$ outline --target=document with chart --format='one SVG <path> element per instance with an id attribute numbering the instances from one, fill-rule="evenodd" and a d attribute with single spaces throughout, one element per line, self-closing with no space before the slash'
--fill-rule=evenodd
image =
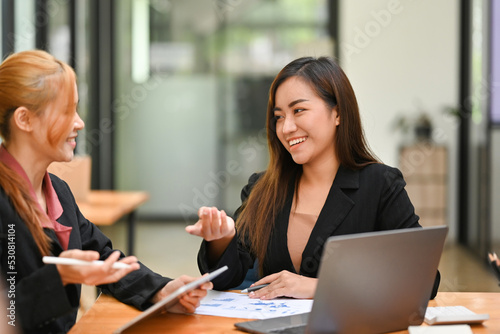
<path id="1" fill-rule="evenodd" d="M 280 298 L 270 300 L 250 299 L 247 294 L 243 294 L 228 292 L 223 292 L 210 290 L 205 298 L 201 299 L 201 304 L 196 310 L 195 314 L 251 319 L 265 319 L 304 313 L 307 313 L 311 311 L 313 299 L 302 299 Z"/>

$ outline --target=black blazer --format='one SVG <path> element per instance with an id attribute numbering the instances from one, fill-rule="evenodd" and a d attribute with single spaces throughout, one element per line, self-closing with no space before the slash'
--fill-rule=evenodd
<path id="1" fill-rule="evenodd" d="M 321 257 L 324 245 L 329 236 L 338 235 L 406 228 L 420 227 L 418 222 L 419 218 L 414 212 L 414 208 L 404 188 L 406 184 L 401 173 L 398 169 L 381 164 L 371 164 L 359 170 L 351 170 L 341 166 L 338 171 L 324 205 L 303 252 L 299 274 L 308 277 L 317 277 Z M 248 270 L 253 267 L 256 256 L 249 251 L 248 244 L 240 241 L 237 234 L 231 242 L 215 266 L 210 266 L 207 259 L 207 242 L 203 241 L 198 254 L 198 263 L 200 271 L 204 273 L 214 270 L 226 264 L 230 269 L 213 280 L 214 288 L 221 290 L 229 289 L 239 285 L 243 281 Z M 284 270 L 296 273 L 288 251 L 287 240 L 288 223 L 293 197 L 294 188 L 290 188 L 285 205 L 275 221 L 274 229 L 269 242 L 263 269 L 264 276 Z M 243 202 L 247 199 L 253 186 L 262 174 L 254 174 L 250 177 L 248 185 L 243 188 L 241 196 Z M 436 295 L 439 284 L 439 274 L 438 272 L 432 297 Z"/>
<path id="2" fill-rule="evenodd" d="M 8 299 L 15 301 L 15 323 L 17 328 L 22 328 L 24 333 L 66 333 L 75 323 L 79 303 L 81 286 L 74 284 L 63 286 L 58 272 L 55 265 L 47 265 L 43 264 L 41 255 L 30 232 L 13 207 L 1 187 L 0 189 L 0 252 L 2 280 L 8 279 L 13 277 L 15 281 L 14 296 Z M 57 220 L 60 224 L 72 227 L 68 249 L 98 250 L 102 259 L 107 258 L 113 251 L 111 242 L 98 228 L 83 217 L 67 184 L 56 176 L 50 175 L 52 183 L 63 208 L 63 215 Z M 149 299 L 170 280 L 153 272 L 141 264 L 141 268 L 131 273 L 116 283 L 101 286 L 103 292 L 111 294 L 121 301 L 143 310 L 150 306 Z M 53 230 L 45 229 L 45 233 L 52 239 L 52 254 L 57 257 L 63 250 Z M 15 246 L 8 246 L 11 240 L 15 240 Z"/>

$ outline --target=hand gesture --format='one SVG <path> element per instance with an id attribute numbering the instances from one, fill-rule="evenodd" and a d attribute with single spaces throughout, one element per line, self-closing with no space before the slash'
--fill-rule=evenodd
<path id="1" fill-rule="evenodd" d="M 90 265 L 86 266 L 66 265 L 56 264 L 57 268 L 59 272 L 63 285 L 72 284 L 77 284 L 98 285 L 116 282 L 131 272 L 138 269 L 140 267 L 135 256 L 131 256 L 123 258 L 119 262 L 125 263 L 130 265 L 130 267 L 125 269 L 116 269 L 112 268 L 113 263 L 117 262 L 121 252 L 115 251 L 106 259 L 102 265 Z M 77 249 L 70 250 L 64 251 L 58 257 L 70 258 L 87 261 L 99 260 L 99 253 L 96 251 L 85 251 Z"/>
<path id="2" fill-rule="evenodd" d="M 284 297 L 299 298 L 303 299 L 308 298 L 313 298 L 317 284 L 317 279 L 303 276 L 286 271 L 281 271 L 281 272 L 269 275 L 252 284 L 251 286 L 269 283 L 269 285 L 261 289 L 249 293 L 249 298 L 264 299 L 273 299 L 279 297 Z"/>
<path id="3" fill-rule="evenodd" d="M 224 238 L 232 239 L 235 234 L 235 227 L 234 220 L 226 215 L 226 214 L 223 210 L 219 211 L 217 208 L 201 207 L 198 212 L 199 220 L 194 225 L 190 225 L 185 228 L 187 232 L 193 235 L 199 236 L 208 241 L 218 240 Z"/>
<path id="4" fill-rule="evenodd" d="M 196 289 L 190 291 L 181 297 L 178 302 L 167 310 L 171 312 L 178 313 L 193 313 L 200 304 L 200 300 L 207 295 L 207 290 L 212 289 L 213 286 L 211 282 L 206 282 Z M 164 286 L 152 299 L 153 304 L 158 302 L 179 288 L 197 279 L 199 279 L 184 275 L 176 279 L 171 281 Z"/>
<path id="5" fill-rule="evenodd" d="M 490 262 L 495 262 L 497 266 L 500 266 L 500 260 L 497 255 L 496 253 L 488 253 L 488 255 Z"/>

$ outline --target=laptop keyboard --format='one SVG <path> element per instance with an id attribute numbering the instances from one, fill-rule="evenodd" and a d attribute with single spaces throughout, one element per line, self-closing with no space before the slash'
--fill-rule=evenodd
<path id="1" fill-rule="evenodd" d="M 282 328 L 273 330 L 268 333 L 277 333 L 296 334 L 304 334 L 306 330 L 306 325 L 298 325 L 300 326 L 288 327 Z"/>

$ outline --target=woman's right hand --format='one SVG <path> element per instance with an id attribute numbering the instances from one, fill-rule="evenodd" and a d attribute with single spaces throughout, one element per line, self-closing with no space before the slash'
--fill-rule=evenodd
<path id="1" fill-rule="evenodd" d="M 198 212 L 199 220 L 193 225 L 189 225 L 184 229 L 189 233 L 201 237 L 207 241 L 212 241 L 222 239 L 226 239 L 231 240 L 235 234 L 235 227 L 234 220 L 225 213 L 224 210 L 219 211 L 216 207 L 201 207 Z"/>
<path id="2" fill-rule="evenodd" d="M 214 285 L 210 282 L 206 282 L 197 288 L 189 292 L 181 297 L 178 302 L 169 308 L 168 311 L 176 313 L 194 313 L 196 308 L 200 305 L 200 300 L 207 295 L 207 290 L 212 289 Z M 183 275 L 178 278 L 173 280 L 168 283 L 159 291 L 154 295 L 151 301 L 154 303 L 156 303 L 162 300 L 182 286 L 192 282 L 199 278 L 190 277 L 190 276 Z"/>
<path id="3" fill-rule="evenodd" d="M 106 259 L 102 265 L 90 265 L 86 266 L 66 265 L 56 265 L 60 275 L 63 285 L 72 284 L 98 285 L 112 283 L 116 282 L 131 272 L 140 268 L 139 264 L 135 256 L 129 256 L 122 259 L 119 262 L 125 263 L 130 265 L 129 268 L 123 269 L 116 269 L 112 268 L 113 263 L 119 259 L 120 253 L 116 250 Z M 96 251 L 85 251 L 77 249 L 70 250 L 64 251 L 58 257 L 70 258 L 87 261 L 99 260 L 99 253 Z"/>

